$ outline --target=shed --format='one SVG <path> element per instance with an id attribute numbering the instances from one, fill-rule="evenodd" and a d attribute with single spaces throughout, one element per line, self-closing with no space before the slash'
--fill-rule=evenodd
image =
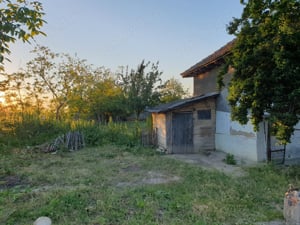
<path id="1" fill-rule="evenodd" d="M 219 94 L 217 91 L 190 98 L 180 100 L 164 104 L 148 109 L 146 110 L 152 113 L 153 129 L 156 134 L 158 147 L 163 149 L 168 153 L 196 153 L 205 150 L 215 150 L 215 145 L 216 103 L 216 98 Z"/>

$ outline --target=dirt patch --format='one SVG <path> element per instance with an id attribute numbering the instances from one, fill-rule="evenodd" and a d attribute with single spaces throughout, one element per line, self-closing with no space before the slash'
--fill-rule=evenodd
<path id="1" fill-rule="evenodd" d="M 122 171 L 125 172 L 136 172 L 141 170 L 141 167 L 138 165 L 133 164 L 135 165 L 130 165 L 124 168 L 122 168 Z"/>
<path id="2" fill-rule="evenodd" d="M 178 181 L 181 179 L 177 176 L 172 176 L 160 173 L 159 172 L 149 171 L 145 177 L 142 181 L 143 184 L 159 184 L 168 183 L 176 181 Z"/>
<path id="3" fill-rule="evenodd" d="M 240 159 L 236 158 L 237 164 L 238 165 L 229 165 L 224 162 L 224 160 L 226 157 L 226 153 L 225 153 L 218 151 L 212 151 L 208 152 L 205 152 L 197 154 L 178 154 L 166 155 L 166 157 L 172 158 L 178 160 L 179 160 L 192 164 L 200 166 L 205 169 L 215 170 L 213 169 L 215 169 L 226 174 L 231 176 L 238 177 L 245 176 L 246 172 L 243 168 L 244 166 L 251 165 L 251 163 L 247 164 Z"/>
<path id="4" fill-rule="evenodd" d="M 144 174 L 140 174 L 140 178 L 123 182 L 118 182 L 116 186 L 119 187 L 129 187 L 138 186 L 146 184 L 164 184 L 179 181 L 180 179 L 180 177 L 162 173 L 160 172 L 153 171 L 149 171 Z M 130 171 L 128 172 L 132 172 L 134 171 Z"/>
<path id="5" fill-rule="evenodd" d="M 12 188 L 16 186 L 24 185 L 27 183 L 18 176 L 12 175 L 8 175 L 10 176 L 0 177 L 0 189 Z"/>

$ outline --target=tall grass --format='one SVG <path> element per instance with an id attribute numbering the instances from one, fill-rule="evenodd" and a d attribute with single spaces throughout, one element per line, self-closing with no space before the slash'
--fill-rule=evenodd
<path id="1" fill-rule="evenodd" d="M 73 121 L 58 121 L 52 118 L 40 117 L 30 114 L 26 114 L 21 117 L 16 117 L 13 119 L 7 120 L 3 120 L 0 126 L 0 148 L 5 149 L 9 149 L 14 147 L 23 148 L 26 146 L 33 146 L 45 143 L 51 141 L 60 135 L 65 134 L 69 131 L 79 130 L 83 133 L 86 145 L 90 147 L 95 146 L 100 146 L 108 144 L 121 145 L 132 147 L 140 144 L 140 135 L 143 124 L 140 122 L 126 122 L 118 123 L 110 122 L 106 124 L 100 124 L 93 121 L 85 121 L 81 120 Z"/>
<path id="2" fill-rule="evenodd" d="M 0 147 L 5 148 L 19 147 L 32 146 L 40 144 L 48 141 L 58 135 L 65 132 L 69 129 L 70 125 L 67 123 L 54 120 L 50 118 L 44 117 L 39 117 L 35 115 L 31 114 L 23 114 L 22 117 L 15 117 L 10 119 L 2 120 L 0 127 Z"/>
<path id="3" fill-rule="evenodd" d="M 79 122 L 74 126 L 73 124 L 73 129 L 81 130 L 84 135 L 85 141 L 88 147 L 96 146 L 100 146 L 108 144 L 121 145 L 132 147 L 140 144 L 140 135 L 143 124 L 139 122 L 127 122 L 117 123 L 111 122 L 107 124 L 96 124 L 93 122 Z"/>

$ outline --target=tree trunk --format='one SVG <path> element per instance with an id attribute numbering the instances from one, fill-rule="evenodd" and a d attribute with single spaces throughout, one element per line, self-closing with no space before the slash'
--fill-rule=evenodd
<path id="1" fill-rule="evenodd" d="M 63 102 L 64 103 L 60 103 L 58 107 L 56 109 L 56 120 L 59 121 L 61 120 L 61 116 L 60 113 L 61 115 L 61 110 L 63 107 L 65 103 Z"/>

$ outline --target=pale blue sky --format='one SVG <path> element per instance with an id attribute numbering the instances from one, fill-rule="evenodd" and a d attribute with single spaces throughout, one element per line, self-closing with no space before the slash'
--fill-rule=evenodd
<path id="1" fill-rule="evenodd" d="M 239 0 L 88 0 L 84 1 L 74 0 L 40 0 L 43 4 L 47 23 L 42 30 L 47 33 L 47 37 L 39 37 L 35 39 L 38 44 L 49 47 L 54 52 L 68 53 L 72 55 L 76 53 L 79 58 L 86 59 L 88 63 L 109 68 L 113 71 L 117 70 L 119 66 L 127 65 L 131 68 L 135 68 L 143 59 L 154 62 L 160 61 L 160 68 L 163 72 L 163 81 L 173 76 L 181 81 L 191 92 L 192 86 L 192 78 L 181 79 L 180 73 L 187 69 L 234 38 L 226 33 L 226 26 L 233 17 L 239 17 L 243 11 Z M 25 65 L 32 55 L 28 52 L 34 48 L 34 43 L 30 45 L 19 42 L 10 46 L 12 53 L 9 57 L 13 63 L 6 63 L 6 71 L 10 73 Z"/>

